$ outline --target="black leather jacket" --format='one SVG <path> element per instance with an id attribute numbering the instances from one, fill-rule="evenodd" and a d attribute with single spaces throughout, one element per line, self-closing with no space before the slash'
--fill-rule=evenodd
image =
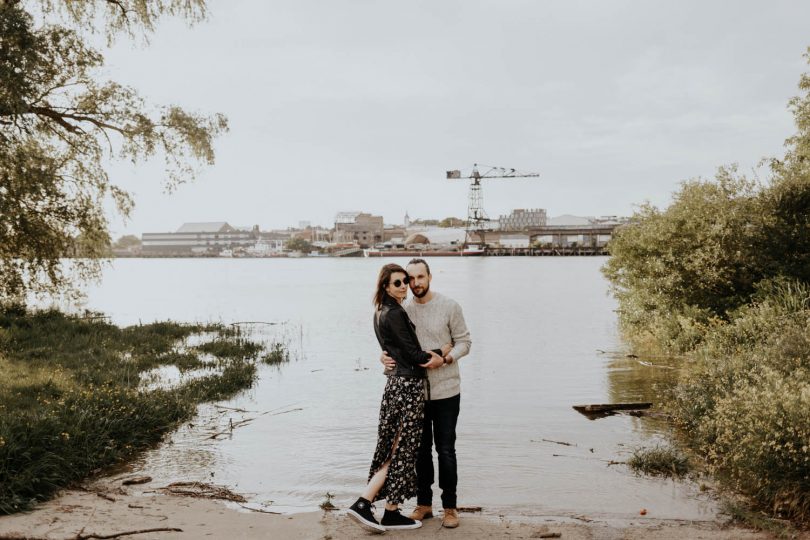
<path id="1" fill-rule="evenodd" d="M 430 354 L 422 349 L 415 332 L 415 327 L 402 306 L 390 295 L 386 294 L 379 310 L 375 311 L 374 324 L 375 334 L 382 349 L 396 361 L 396 367 L 392 370 L 386 370 L 386 375 L 422 378 L 426 378 L 426 369 L 418 365 L 426 363 L 430 360 Z"/>

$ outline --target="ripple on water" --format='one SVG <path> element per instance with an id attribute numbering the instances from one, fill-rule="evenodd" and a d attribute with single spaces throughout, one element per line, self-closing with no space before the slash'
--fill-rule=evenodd
<path id="1" fill-rule="evenodd" d="M 639 400 L 658 402 L 671 371 L 625 357 L 616 326 L 615 304 L 599 271 L 603 258 L 526 258 L 436 259 L 432 264 L 434 289 L 455 298 L 463 308 L 474 341 L 471 355 L 460 361 L 463 383 L 458 433 L 459 491 L 463 504 L 483 506 L 488 511 L 634 516 L 642 506 L 657 518 L 705 519 L 717 510 L 691 483 L 636 477 L 623 466 L 609 466 L 605 460 L 623 461 L 631 447 L 656 443 L 667 426 L 661 422 L 621 415 L 591 421 L 571 409 L 573 404 Z M 107 270 L 101 287 L 89 292 L 90 307 L 110 314 L 119 324 L 150 320 L 289 321 L 286 325 L 265 326 L 262 339 L 285 339 L 292 349 L 293 361 L 276 369 L 260 369 L 259 385 L 224 405 L 255 411 L 303 410 L 277 415 L 267 414 L 236 430 L 232 438 L 208 441 L 195 429 L 182 428 L 167 443 L 145 455 L 143 465 L 153 477 L 168 481 L 212 479 L 286 508 L 314 508 L 330 491 L 339 507 L 346 507 L 364 486 L 375 444 L 378 408 L 384 380 L 380 372 L 379 349 L 371 328 L 370 291 L 382 260 L 247 260 L 119 259 Z M 543 438 L 575 444 L 571 446 L 532 442 Z"/>

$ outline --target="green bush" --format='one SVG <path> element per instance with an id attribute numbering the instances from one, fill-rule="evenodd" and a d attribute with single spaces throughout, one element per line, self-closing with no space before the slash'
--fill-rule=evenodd
<path id="1" fill-rule="evenodd" d="M 730 481 L 736 489 L 748 494 L 762 506 L 780 514 L 801 520 L 810 519 L 810 309 L 810 284 L 778 280 L 765 283 L 760 287 L 754 303 L 737 311 L 733 320 L 707 335 L 703 347 L 696 353 L 697 362 L 684 376 L 677 389 L 673 412 L 697 451 L 706 457 L 712 469 Z"/>
<path id="2" fill-rule="evenodd" d="M 734 167 L 721 168 L 713 181 L 693 180 L 684 183 L 666 210 L 643 204 L 629 224 L 617 231 L 608 247 L 612 256 L 603 269 L 618 300 L 621 329 L 635 349 L 685 353 L 689 359 L 673 392 L 671 411 L 686 440 L 721 479 L 748 496 L 760 508 L 802 522 L 810 522 L 810 73 L 800 77 L 802 95 L 790 101 L 798 132 L 788 140 L 785 157 L 770 160 L 771 178 L 763 185 L 739 175 Z"/>

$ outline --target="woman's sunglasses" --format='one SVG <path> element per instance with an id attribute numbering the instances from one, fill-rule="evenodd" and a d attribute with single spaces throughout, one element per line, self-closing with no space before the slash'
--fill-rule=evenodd
<path id="1" fill-rule="evenodd" d="M 411 280 L 410 276 L 406 276 L 404 279 L 400 280 L 400 279 L 395 280 L 390 284 L 395 287 L 400 287 L 403 283 L 407 285 L 410 281 Z"/>

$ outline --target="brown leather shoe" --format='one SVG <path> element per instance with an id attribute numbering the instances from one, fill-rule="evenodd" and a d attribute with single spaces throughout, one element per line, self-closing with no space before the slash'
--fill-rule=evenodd
<path id="1" fill-rule="evenodd" d="M 433 517 L 432 506 L 428 505 L 417 505 L 409 517 L 414 520 L 421 521 Z"/>
<path id="2" fill-rule="evenodd" d="M 450 509 L 444 509 L 444 514 L 442 523 L 442 527 L 449 528 L 455 528 L 459 526 L 459 521 L 458 510 L 454 508 Z"/>

